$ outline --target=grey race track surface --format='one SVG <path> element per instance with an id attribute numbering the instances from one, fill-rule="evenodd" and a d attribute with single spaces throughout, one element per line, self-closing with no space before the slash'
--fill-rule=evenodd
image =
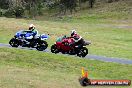
<path id="1" fill-rule="evenodd" d="M 132 66 L 132 60 L 129 60 L 121 58 L 114 58 L 102 56 L 94 55 L 89 54 L 91 55 L 87 55 L 85 58 L 85 59 L 89 59 L 102 61 L 107 62 L 113 62 L 123 64 L 131 64 Z M 0 43 L 0 47 L 8 47 L 13 48 L 8 44 L 4 44 Z M 37 49 L 29 48 L 17 47 L 20 49 L 34 50 L 35 50 Z M 43 52 L 51 52 L 49 51 L 51 50 L 47 49 Z"/>

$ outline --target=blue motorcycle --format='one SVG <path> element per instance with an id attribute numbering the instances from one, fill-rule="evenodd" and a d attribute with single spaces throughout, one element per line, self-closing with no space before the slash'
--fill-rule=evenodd
<path id="1" fill-rule="evenodd" d="M 28 31 L 25 31 L 21 30 L 19 31 L 15 34 L 15 35 L 9 42 L 9 44 L 13 47 L 18 47 L 18 46 L 35 48 L 39 51 L 41 51 L 45 50 L 48 46 L 47 42 L 46 41 L 49 37 L 49 35 L 43 34 L 35 36 L 33 36 L 32 32 Z"/>

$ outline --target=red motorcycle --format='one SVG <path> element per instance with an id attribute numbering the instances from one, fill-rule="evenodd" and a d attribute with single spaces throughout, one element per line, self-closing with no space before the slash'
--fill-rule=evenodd
<path id="1" fill-rule="evenodd" d="M 75 43 L 74 42 L 73 38 L 65 38 L 63 39 L 61 40 L 63 41 L 56 41 L 56 43 L 55 44 L 51 46 L 51 52 L 56 54 L 57 53 L 61 52 L 61 53 L 65 54 L 76 55 L 80 57 L 84 57 L 88 54 L 88 50 L 85 46 L 90 44 L 90 42 L 85 42 L 82 38 L 80 42 L 83 43 L 79 45 L 81 46 L 79 46 Z"/>

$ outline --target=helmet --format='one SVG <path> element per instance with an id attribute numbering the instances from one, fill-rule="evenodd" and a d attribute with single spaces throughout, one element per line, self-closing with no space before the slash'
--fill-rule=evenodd
<path id="1" fill-rule="evenodd" d="M 76 33 L 76 30 L 72 30 L 71 33 Z"/>
<path id="2" fill-rule="evenodd" d="M 76 31 L 77 30 L 72 30 L 71 32 L 71 36 L 74 36 L 72 35 L 77 34 Z"/>
<path id="3" fill-rule="evenodd" d="M 29 25 L 29 30 L 33 29 L 34 28 L 36 27 L 32 24 Z"/>

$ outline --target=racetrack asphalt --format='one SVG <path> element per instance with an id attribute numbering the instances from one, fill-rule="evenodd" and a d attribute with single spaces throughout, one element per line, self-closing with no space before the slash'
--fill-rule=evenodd
<path id="1" fill-rule="evenodd" d="M 90 54 L 88 55 L 83 59 L 89 59 L 102 61 L 106 62 L 110 62 L 124 64 L 131 64 L 132 66 L 132 60 L 131 60 L 120 58 L 107 57 L 103 56 L 93 55 Z M 0 43 L 0 47 L 7 47 L 14 48 L 12 47 L 8 44 L 4 44 Z M 21 47 L 17 47 L 20 49 L 34 50 L 37 50 L 35 48 L 31 48 Z M 49 51 L 51 50 L 48 49 L 44 50 L 44 52 L 51 52 Z"/>

